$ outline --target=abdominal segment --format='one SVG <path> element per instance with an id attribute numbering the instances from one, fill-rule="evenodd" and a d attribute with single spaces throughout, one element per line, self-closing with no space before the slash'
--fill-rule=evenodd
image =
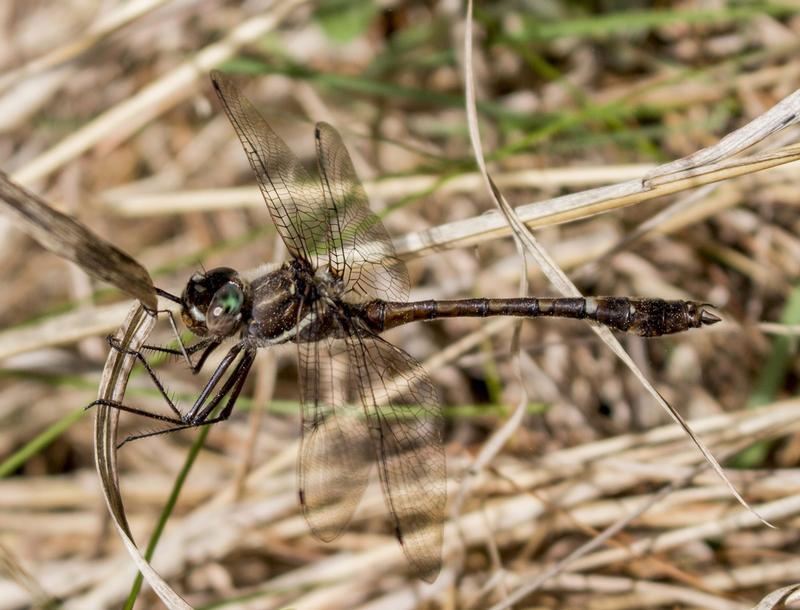
<path id="1" fill-rule="evenodd" d="M 609 327 L 641 336 L 651 337 L 671 334 L 715 323 L 721 319 L 707 310 L 705 305 L 694 301 L 623 297 L 578 297 L 544 298 L 529 297 L 525 298 L 491 299 L 431 300 L 404 303 L 400 302 L 373 301 L 363 306 L 360 314 L 376 332 L 415 321 L 454 317 L 514 316 L 519 317 L 553 317 L 591 320 Z"/>

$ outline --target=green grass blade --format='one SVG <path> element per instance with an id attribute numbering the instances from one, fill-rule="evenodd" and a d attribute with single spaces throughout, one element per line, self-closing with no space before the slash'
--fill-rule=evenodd
<path id="1" fill-rule="evenodd" d="M 518 40 L 527 42 L 551 40 L 566 37 L 585 37 L 597 39 L 604 39 L 614 36 L 638 36 L 655 29 L 675 24 L 690 25 L 713 24 L 719 25 L 745 21 L 767 14 L 775 16 L 785 15 L 796 9 L 786 6 L 764 3 L 756 3 L 750 6 L 728 7 L 718 10 L 699 9 L 695 10 L 682 10 L 628 11 L 546 21 L 530 18 L 523 19 L 523 27 L 512 35 Z"/>
<path id="2" fill-rule="evenodd" d="M 781 335 L 774 338 L 771 351 L 760 371 L 759 378 L 754 391 L 750 396 L 747 402 L 747 408 L 754 409 L 774 401 L 778 396 L 779 390 L 784 386 L 784 382 L 792 361 L 795 348 L 796 338 Z M 773 445 L 772 442 L 763 441 L 756 443 L 740 453 L 733 459 L 732 464 L 739 468 L 750 468 L 762 465 Z M 795 285 L 790 294 L 781 317 L 781 324 L 792 325 L 800 324 L 800 285 Z"/>
<path id="3" fill-rule="evenodd" d="M 155 528 L 149 540 L 144 556 L 146 560 L 151 561 L 161 536 L 174 509 L 181 491 L 191 469 L 203 445 L 210 430 L 211 426 L 202 426 L 187 455 L 185 462 L 176 479 L 169 497 L 160 515 Z M 132 610 L 141 588 L 143 580 L 142 574 L 138 573 L 132 585 L 131 590 L 124 606 L 124 610 Z"/>
<path id="4" fill-rule="evenodd" d="M 81 419 L 86 411 L 84 407 L 80 407 L 64 416 L 52 424 L 17 451 L 0 463 L 0 479 L 8 476 L 19 468 L 29 459 L 47 447 L 64 432 L 77 421 Z"/>

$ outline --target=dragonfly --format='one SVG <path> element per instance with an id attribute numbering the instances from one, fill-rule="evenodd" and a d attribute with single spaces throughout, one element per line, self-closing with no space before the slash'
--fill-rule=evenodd
<path id="1" fill-rule="evenodd" d="M 313 176 L 242 93 L 232 78 L 216 71 L 210 74 L 216 93 L 244 149 L 277 231 L 288 249 L 289 260 L 276 269 L 251 276 L 223 266 L 191 275 L 180 297 L 159 289 L 157 293 L 180 304 L 182 322 L 198 338 L 196 343 L 178 348 L 147 347 L 187 358 L 194 373 L 200 373 L 210 354 L 228 340 L 233 342 L 189 409 L 179 410 L 140 350 L 133 353 L 147 370 L 169 406 L 171 415 L 158 414 L 117 402 L 102 400 L 94 402 L 168 423 L 167 429 L 131 436 L 125 441 L 219 422 L 229 418 L 259 349 L 287 343 L 296 345 L 302 423 L 298 467 L 299 501 L 312 534 L 326 542 L 340 535 L 351 520 L 376 464 L 390 523 L 415 576 L 432 582 L 440 572 L 447 493 L 443 422 L 437 389 L 417 359 L 379 335 L 385 330 L 413 322 L 455 317 L 515 316 L 524 318 L 553 317 L 589 320 L 622 331 L 648 337 L 665 335 L 713 324 L 720 319 L 698 301 L 624 297 L 548 298 L 485 298 L 409 301 L 409 275 L 380 219 L 372 211 L 339 132 L 323 121 L 315 126 L 318 175 Z"/>

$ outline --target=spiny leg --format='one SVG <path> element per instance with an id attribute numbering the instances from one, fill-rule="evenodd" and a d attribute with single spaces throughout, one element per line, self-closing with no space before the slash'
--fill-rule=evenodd
<path id="1" fill-rule="evenodd" d="M 231 348 L 217 367 L 199 394 L 191 408 L 187 411 L 186 415 L 182 418 L 185 423 L 195 424 L 203 422 L 213 408 L 209 409 L 205 406 L 212 392 L 232 364 L 239 353 L 244 347 L 244 343 L 238 343 Z M 252 357 L 250 350 L 246 350 L 245 355 L 223 386 L 223 387 L 211 401 L 215 405 L 230 388 L 231 381 L 239 370 L 242 364 Z"/>
<path id="2" fill-rule="evenodd" d="M 135 350 L 123 347 L 113 336 L 108 336 L 108 342 L 111 347 L 121 353 L 135 357 L 142 365 L 150 377 L 153 383 L 168 405 L 171 411 L 176 415 L 179 420 L 183 420 L 183 415 L 174 403 L 160 379 L 140 350 Z M 98 404 L 105 404 L 99 400 L 88 404 L 87 409 Z M 160 417 L 155 414 L 149 414 L 154 420 Z"/>
<path id="3" fill-rule="evenodd" d="M 192 374 L 198 374 L 204 365 L 207 359 L 210 355 L 216 348 L 220 346 L 222 340 L 215 338 L 210 341 L 201 355 L 198 361 L 192 368 Z"/>
<path id="4" fill-rule="evenodd" d="M 190 368 L 194 368 L 190 358 L 190 353 L 183 342 L 172 312 L 167 309 L 157 311 L 156 313 L 166 313 L 169 321 L 170 326 L 179 346 L 179 352 L 184 358 Z M 182 299 L 160 288 L 156 288 L 156 293 L 161 296 L 173 302 L 183 306 L 183 303 Z"/>
<path id="5" fill-rule="evenodd" d="M 185 356 L 190 369 L 194 375 L 201 370 L 204 363 L 207 358 L 213 350 L 221 344 L 221 339 L 214 337 L 209 337 L 198 342 L 181 350 L 166 347 L 147 344 L 143 345 L 138 352 L 149 351 L 177 356 Z M 131 355 L 137 355 L 137 350 L 128 349 L 123 347 L 118 339 L 110 335 L 106 338 L 110 346 L 121 353 L 125 353 Z M 190 356 L 202 350 L 205 350 L 197 363 L 192 363 Z"/>
<path id="6" fill-rule="evenodd" d="M 175 426 L 167 429 L 128 436 L 122 442 L 117 445 L 117 450 L 125 444 L 132 441 L 191 428 L 210 425 L 226 420 L 230 417 L 236 402 L 246 380 L 254 360 L 254 353 L 248 351 L 236 367 L 218 393 L 209 401 L 196 420 L 190 423 L 161 418 L 164 421 L 170 421 Z M 224 408 L 217 417 L 207 419 L 210 414 L 227 394 L 228 399 Z M 131 408 L 125 408 L 126 411 L 133 412 Z"/>
<path id="7" fill-rule="evenodd" d="M 109 336 L 108 341 L 110 346 L 120 352 L 137 358 L 148 373 L 152 381 L 167 404 L 176 417 L 172 418 L 137 408 L 128 406 L 118 402 L 101 399 L 96 400 L 89 404 L 86 409 L 99 405 L 107 406 L 159 421 L 163 421 L 177 426 L 184 425 L 191 425 L 191 411 L 186 415 L 182 414 L 175 404 L 158 376 L 140 351 L 122 347 L 113 337 Z M 223 361 L 214 373 L 193 405 L 193 410 L 197 409 L 198 404 L 203 402 L 222 376 L 241 349 L 241 345 L 236 345 L 226 356 Z M 201 341 L 188 349 L 193 352 L 205 349 L 194 373 L 199 371 L 209 354 L 221 344 L 218 338 L 209 338 Z M 168 348 L 157 348 L 157 349 L 174 352 Z"/>
<path id="8" fill-rule="evenodd" d="M 223 359 L 194 402 L 192 407 L 185 415 L 180 412 L 169 397 L 164 387 L 141 353 L 135 350 L 129 350 L 125 352 L 138 358 L 149 373 L 156 386 L 172 410 L 178 417 L 170 418 L 126 405 L 113 401 L 102 399 L 95 400 L 86 407 L 87 409 L 97 405 L 103 405 L 151 418 L 160 421 L 164 421 L 180 426 L 190 426 L 195 425 L 207 417 L 207 412 L 203 418 L 198 418 L 198 413 L 200 413 L 209 396 L 244 346 L 240 343 L 234 346 Z M 229 381 L 234 377 L 233 373 L 222 389 L 230 388 Z M 218 401 L 223 397 L 218 395 L 214 400 Z"/>
<path id="9" fill-rule="evenodd" d="M 182 419 L 178 419 L 165 416 L 125 405 L 116 401 L 105 399 L 97 399 L 84 408 L 87 410 L 95 406 L 105 406 L 137 415 L 169 423 L 175 425 L 180 425 L 184 423 Z"/>
<path id="10" fill-rule="evenodd" d="M 247 351 L 242 359 L 226 382 L 226 384 L 215 399 L 210 402 L 202 411 L 196 420 L 201 423 L 197 425 L 205 425 L 222 421 L 227 420 L 232 412 L 234 406 L 243 387 L 255 358 L 255 353 L 252 351 Z M 213 412 L 217 405 L 228 391 L 230 393 L 227 403 L 218 416 L 208 420 L 209 415 Z"/>
<path id="11" fill-rule="evenodd" d="M 107 339 L 110 346 L 121 353 L 136 357 L 145 369 L 156 387 L 172 411 L 182 421 L 184 417 L 167 392 L 165 387 L 156 373 L 143 354 L 141 350 L 135 350 L 123 347 L 116 338 L 110 335 Z M 202 340 L 184 351 L 193 353 L 204 350 L 197 364 L 192 366 L 192 373 L 197 374 L 201 369 L 209 355 L 222 343 L 219 339 L 213 337 Z M 144 345 L 143 349 L 148 349 L 159 352 L 180 355 L 178 351 L 170 348 Z M 91 403 L 90 407 L 98 403 Z"/>
<path id="12" fill-rule="evenodd" d="M 191 428 L 196 426 L 189 424 L 177 425 L 173 427 L 162 430 L 151 431 L 134 435 L 130 435 L 116 445 L 117 450 L 121 449 L 126 444 L 133 441 L 148 438 Z"/>

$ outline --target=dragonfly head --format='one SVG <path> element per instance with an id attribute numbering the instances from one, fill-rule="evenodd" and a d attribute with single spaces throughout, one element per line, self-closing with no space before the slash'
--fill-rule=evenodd
<path id="1" fill-rule="evenodd" d="M 182 321 L 197 336 L 209 335 L 223 337 L 231 336 L 241 328 L 249 314 L 251 298 L 249 285 L 244 281 L 235 270 L 225 267 L 220 267 L 204 272 L 197 272 L 190 278 L 182 295 Z"/>

